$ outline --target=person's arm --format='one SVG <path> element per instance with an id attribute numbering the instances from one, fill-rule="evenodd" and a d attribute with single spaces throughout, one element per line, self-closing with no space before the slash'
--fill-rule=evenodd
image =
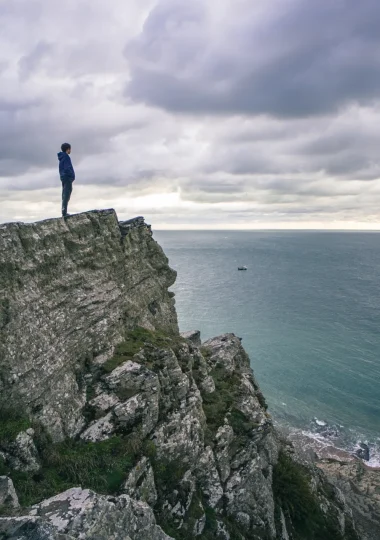
<path id="1" fill-rule="evenodd" d="M 74 169 L 71 162 L 70 156 L 67 153 L 66 156 L 64 160 L 64 175 L 70 178 L 74 181 L 75 179 L 75 174 Z"/>

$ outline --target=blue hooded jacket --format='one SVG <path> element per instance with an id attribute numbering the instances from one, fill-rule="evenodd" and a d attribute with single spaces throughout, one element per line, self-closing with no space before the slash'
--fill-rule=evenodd
<path id="1" fill-rule="evenodd" d="M 64 152 L 60 152 L 56 155 L 58 155 L 59 165 L 59 172 L 61 180 L 69 180 L 74 181 L 75 179 L 75 175 L 74 168 L 73 168 L 70 156 L 66 153 Z"/>

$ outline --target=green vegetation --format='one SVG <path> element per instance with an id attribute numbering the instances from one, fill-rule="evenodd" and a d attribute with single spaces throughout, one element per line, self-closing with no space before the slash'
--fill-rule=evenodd
<path id="1" fill-rule="evenodd" d="M 109 373 L 125 362 L 132 359 L 135 354 L 136 354 L 147 345 L 155 346 L 161 348 L 166 349 L 172 346 L 173 340 L 167 336 L 157 331 L 150 331 L 139 327 L 127 333 L 125 341 L 116 346 L 114 356 L 105 363 L 102 367 L 105 373 Z"/>
<path id="2" fill-rule="evenodd" d="M 185 515 L 180 530 L 177 523 L 174 522 L 172 514 L 164 510 L 157 515 L 157 521 L 164 531 L 170 536 L 177 540 L 194 540 L 194 528 L 198 521 L 205 515 L 206 520 L 203 532 L 198 538 L 202 540 L 215 540 L 218 529 L 218 521 L 224 524 L 230 535 L 230 540 L 241 540 L 246 537 L 239 533 L 240 528 L 238 524 L 221 515 L 217 515 L 216 511 L 208 505 L 204 497 L 203 498 L 199 489 L 194 494 L 189 508 Z"/>
<path id="3" fill-rule="evenodd" d="M 22 506 L 29 506 L 69 488 L 76 486 L 92 489 L 100 493 L 113 494 L 118 492 L 128 473 L 142 455 L 146 455 L 154 461 L 156 456 L 156 447 L 151 440 L 143 440 L 138 431 L 128 435 L 121 433 L 108 440 L 96 443 L 86 442 L 79 440 L 69 440 L 54 444 L 44 430 L 37 424 L 32 426 L 29 419 L 13 410 L 2 408 L 0 412 L 0 448 L 5 447 L 15 439 L 18 433 L 32 427 L 36 430 L 35 440 L 42 466 L 38 473 L 29 473 L 11 470 L 7 466 L 4 460 L 0 459 L 0 474 L 9 475 L 13 480 Z M 183 340 L 178 336 L 169 337 L 159 332 L 154 332 L 139 327 L 127 333 L 124 343 L 117 346 L 114 356 L 102 367 L 102 373 L 110 373 L 118 366 L 130 359 L 144 347 L 156 347 L 166 349 L 178 346 Z M 163 478 L 171 485 L 177 481 L 177 476 L 173 473 L 173 469 L 169 463 L 159 471 Z M 84 411 L 88 421 L 95 419 L 95 411 L 89 404 Z M 159 354 L 157 359 L 146 367 L 156 370 L 160 369 Z M 86 398 L 91 399 L 93 390 L 89 386 Z M 125 394 L 124 399 L 131 397 Z"/>
<path id="4" fill-rule="evenodd" d="M 273 490 L 276 506 L 277 519 L 279 518 L 280 508 L 283 510 L 286 520 L 291 523 L 294 529 L 293 536 L 295 540 L 303 540 L 306 538 L 309 540 L 344 540 L 340 532 L 337 520 L 333 515 L 325 515 L 321 509 L 317 495 L 312 491 L 310 483 L 311 477 L 309 470 L 299 463 L 295 463 L 285 452 L 281 452 L 279 456 L 278 462 L 273 471 Z M 352 539 L 358 538 L 353 534 Z M 324 494 L 326 495 L 326 490 L 324 488 Z M 350 538 L 346 535 L 346 539 Z"/>
<path id="5" fill-rule="evenodd" d="M 156 457 L 157 451 L 156 446 L 153 441 L 149 439 L 145 439 L 142 446 L 142 454 L 152 460 Z"/>
<path id="6" fill-rule="evenodd" d="M 155 448 L 153 442 L 147 440 L 143 441 L 139 433 L 133 433 L 128 436 L 115 436 L 105 441 L 95 443 L 78 440 L 67 440 L 63 442 L 54 444 L 46 433 L 40 426 L 35 425 L 36 434 L 35 439 L 42 467 L 37 473 L 25 472 L 10 470 L 0 457 L 0 475 L 7 475 L 12 478 L 22 506 L 29 506 L 72 487 L 79 487 L 88 488 L 102 494 L 114 494 L 118 493 L 130 470 L 144 454 L 151 456 L 155 454 Z M 16 424 L 12 421 L 8 426 L 6 432 L 12 435 L 19 432 L 20 428 L 25 429 L 27 423 Z M 2 444 L 5 438 L 1 438 Z"/>
<path id="7" fill-rule="evenodd" d="M 194 528 L 199 519 L 205 515 L 206 521 L 204 531 L 199 537 L 202 540 L 214 540 L 216 536 L 217 527 L 217 521 L 224 523 L 230 535 L 231 540 L 240 540 L 243 538 L 239 532 L 239 524 L 229 520 L 226 516 L 217 515 L 216 511 L 209 506 L 207 499 L 202 493 L 199 485 L 192 497 L 190 506 L 182 520 L 174 518 L 171 512 L 164 505 L 165 501 L 171 501 L 174 491 L 176 495 L 173 501 L 182 500 L 185 506 L 189 495 L 189 489 L 186 485 L 186 481 L 182 482 L 185 474 L 188 469 L 188 465 L 184 464 L 181 460 L 166 460 L 153 458 L 151 461 L 154 470 L 155 482 L 158 493 L 158 501 L 155 514 L 158 523 L 167 534 L 177 540 L 192 540 L 194 537 Z"/>
<path id="8" fill-rule="evenodd" d="M 308 518 L 318 512 L 318 502 L 312 492 L 310 486 L 310 475 L 307 470 L 299 464 L 294 463 L 290 457 L 282 451 L 279 456 L 278 462 L 273 471 L 273 487 L 274 497 L 284 511 L 291 519 L 294 526 L 307 526 Z"/>
<path id="9" fill-rule="evenodd" d="M 120 434 L 105 441 L 95 443 L 69 439 L 59 443 L 53 443 L 50 437 L 40 424 L 31 424 L 29 420 L 19 413 L 2 408 L 0 412 L 0 448 L 6 449 L 8 444 L 12 443 L 18 434 L 32 426 L 35 431 L 34 440 L 38 451 L 41 468 L 37 473 L 17 471 L 9 468 L 4 460 L 0 456 L 0 475 L 6 475 L 11 477 L 13 481 L 22 506 L 30 506 L 67 489 L 80 486 L 105 494 L 117 494 L 131 469 L 144 454 L 154 460 L 157 450 L 152 440 L 144 439 L 137 430 L 127 436 Z"/>
<path id="10" fill-rule="evenodd" d="M 158 523 L 168 535 L 178 540 L 188 540 L 190 537 L 185 529 L 178 530 L 178 525 L 170 511 L 163 506 L 166 500 L 171 498 L 175 489 L 181 499 L 184 496 L 183 489 L 180 484 L 187 469 L 181 461 L 158 459 L 151 459 L 154 472 L 155 484 L 157 489 L 158 497 L 157 507 L 155 512 Z M 187 516 L 183 520 L 187 522 Z"/>
<path id="11" fill-rule="evenodd" d="M 117 493 L 131 468 L 134 464 L 136 457 L 130 440 L 117 437 L 112 437 L 111 439 L 97 443 L 68 440 L 61 443 L 47 445 L 41 453 L 43 466 L 39 472 L 34 474 L 16 471 L 12 471 L 10 475 L 15 485 L 22 506 L 29 506 L 72 487 L 79 486 L 107 494 Z"/>
<path id="12" fill-rule="evenodd" d="M 26 416 L 19 412 L 5 407 L 0 407 L 0 444 L 8 444 L 14 441 L 16 437 L 20 432 L 25 430 L 31 427 L 31 424 L 29 420 Z"/>
<path id="13" fill-rule="evenodd" d="M 249 420 L 246 415 L 239 410 L 235 408 L 233 408 L 230 413 L 228 417 L 229 418 L 229 422 L 233 428 L 234 432 L 237 436 L 244 436 L 248 435 L 251 431 L 260 425 Z"/>
<path id="14" fill-rule="evenodd" d="M 240 376 L 236 373 L 228 374 L 223 367 L 217 367 L 211 373 L 215 383 L 216 390 L 212 393 L 206 393 L 202 395 L 203 401 L 203 409 L 205 413 L 207 421 L 206 438 L 206 444 L 212 445 L 216 434 L 220 426 L 224 424 L 225 417 L 227 416 L 229 422 L 239 440 L 248 436 L 249 432 L 258 427 L 258 424 L 250 421 L 248 417 L 235 407 L 240 395 Z"/>
<path id="15" fill-rule="evenodd" d="M 188 468 L 185 463 L 174 461 L 164 460 L 153 460 L 153 465 L 156 482 L 158 488 L 164 496 L 164 493 L 171 493 L 174 489 L 178 488 L 179 484 Z"/>
<path id="16" fill-rule="evenodd" d="M 205 394 L 202 396 L 203 400 L 203 407 L 207 421 L 207 432 L 208 442 L 211 442 L 214 438 L 219 427 L 224 424 L 224 418 L 234 404 L 236 400 L 240 382 L 238 375 L 234 374 L 232 376 L 228 374 L 224 368 L 219 367 L 214 369 L 211 373 L 215 383 L 215 392 Z"/>
<path id="17" fill-rule="evenodd" d="M 268 409 L 268 404 L 267 404 L 264 396 L 261 391 L 257 389 L 257 391 L 256 395 L 260 405 L 266 412 Z"/>
<path id="18" fill-rule="evenodd" d="M 3 458 L 0 455 L 0 476 L 4 476 L 8 474 L 9 470 L 9 468 L 7 467 L 5 462 Z"/>
<path id="19" fill-rule="evenodd" d="M 211 357 L 211 351 L 205 347 L 203 345 L 200 349 L 200 351 L 203 357 L 206 358 L 206 359 Z"/>
<path id="20" fill-rule="evenodd" d="M 216 518 L 215 511 L 210 508 L 202 497 L 200 488 L 193 494 L 191 503 L 189 509 L 183 517 L 183 521 L 182 526 L 179 520 L 174 518 L 171 512 L 164 507 L 165 501 L 170 501 L 174 491 L 176 492 L 175 500 L 180 499 L 185 503 L 189 494 L 186 486 L 181 483 L 188 468 L 182 461 L 156 460 L 155 458 L 152 463 L 153 465 L 156 486 L 158 491 L 158 502 L 156 510 L 156 517 L 159 524 L 168 535 L 178 540 L 192 540 L 194 537 L 193 530 L 198 520 L 205 514 L 206 516 L 206 523 L 204 533 L 199 537 L 203 540 L 212 540 L 215 538 L 216 524 Z"/>

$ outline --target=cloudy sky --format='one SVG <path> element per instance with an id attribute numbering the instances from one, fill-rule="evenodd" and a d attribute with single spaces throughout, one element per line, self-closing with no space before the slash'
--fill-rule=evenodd
<path id="1" fill-rule="evenodd" d="M 77 176 L 70 212 L 95 208 L 114 207 L 122 219 L 142 214 L 156 228 L 380 228 L 380 5 L 378 0 L 162 0 L 10 0 L 0 0 L 0 221 L 43 219 L 60 215 L 60 182 L 57 170 L 57 153 L 62 142 L 72 143 L 72 157 Z"/>

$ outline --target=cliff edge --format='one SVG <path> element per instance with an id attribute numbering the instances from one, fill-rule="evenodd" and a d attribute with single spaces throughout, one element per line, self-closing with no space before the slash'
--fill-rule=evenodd
<path id="1" fill-rule="evenodd" d="M 359 538 L 341 491 L 328 481 L 322 471 L 297 459 L 291 444 L 277 434 L 240 339 L 230 333 L 201 343 L 198 332 L 179 333 L 173 295 L 168 289 L 177 276 L 142 218 L 120 223 L 112 209 L 32 224 L 11 224 L 0 226 L 0 514 L 0 538 L 46 540 L 86 539 L 107 540 L 188 540 L 192 538 L 230 540 L 274 539 L 285 540 L 355 540 Z"/>
<path id="2" fill-rule="evenodd" d="M 140 218 L 120 225 L 113 209 L 75 215 L 66 220 L 54 219 L 32 224 L 11 223 L 0 227 L 0 403 L 18 403 L 46 426 L 56 441 L 75 436 L 84 426 L 83 411 L 85 396 L 78 382 L 85 365 L 102 363 L 111 356 L 114 347 L 123 340 L 126 330 L 139 326 L 178 334 L 177 320 L 173 300 L 167 288 L 175 282 L 176 273 L 169 268 L 167 259 L 159 245 L 151 238 L 151 231 Z"/>

